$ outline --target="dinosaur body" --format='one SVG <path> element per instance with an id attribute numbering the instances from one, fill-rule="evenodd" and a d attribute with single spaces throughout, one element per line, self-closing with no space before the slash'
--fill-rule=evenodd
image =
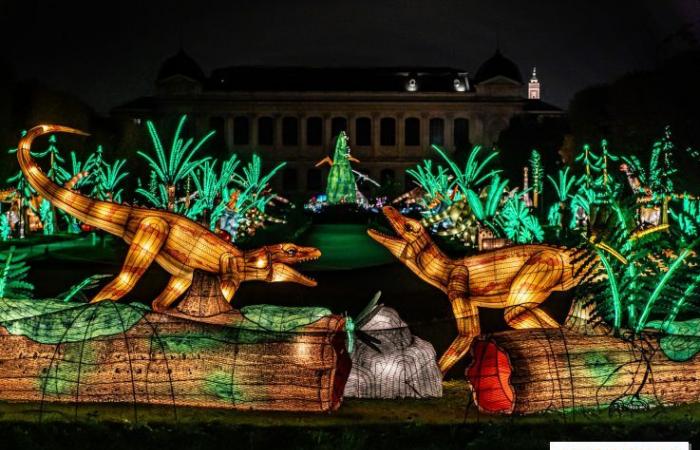
<path id="1" fill-rule="evenodd" d="M 121 272 L 94 297 L 92 301 L 118 300 L 131 290 L 150 265 L 155 261 L 172 276 L 166 288 L 153 302 L 153 309 L 158 310 L 166 309 L 190 286 L 194 270 L 198 269 L 220 276 L 223 296 L 230 301 L 242 281 L 259 280 L 271 282 L 288 281 L 315 287 L 315 282 L 286 265 L 320 257 L 320 252 L 314 248 L 299 247 L 292 244 L 279 244 L 249 251 L 242 251 L 192 220 L 171 212 L 143 208 L 92 199 L 59 186 L 49 180 L 30 156 L 31 143 L 38 136 L 49 133 L 60 132 L 85 135 L 82 131 L 55 125 L 41 125 L 31 129 L 20 141 L 17 154 L 22 171 L 30 184 L 37 192 L 56 206 L 82 222 L 100 229 L 121 238 L 130 245 Z"/>
<path id="2" fill-rule="evenodd" d="M 503 248 L 473 256 L 456 259 L 448 258 L 434 243 L 419 221 L 405 217 L 392 207 L 385 207 L 383 211 L 390 224 L 399 237 L 391 237 L 372 230 L 367 231 L 370 236 L 385 247 L 420 278 L 446 293 L 451 303 L 459 334 L 439 361 L 440 370 L 445 373 L 466 354 L 473 339 L 480 334 L 478 307 L 503 309 L 505 321 L 513 328 L 552 328 L 560 325 L 540 307 L 553 291 L 564 291 L 570 289 L 580 282 L 574 261 L 574 250 L 563 249 L 542 245 L 522 245 Z"/>

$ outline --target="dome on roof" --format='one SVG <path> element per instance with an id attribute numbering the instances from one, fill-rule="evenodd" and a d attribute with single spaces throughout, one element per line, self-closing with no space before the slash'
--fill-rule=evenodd
<path id="1" fill-rule="evenodd" d="M 511 60 L 501 54 L 500 50 L 497 50 L 495 54 L 481 65 L 474 76 L 474 83 L 476 84 L 498 76 L 506 77 L 519 83 L 522 83 L 522 77 L 518 66 Z"/>
<path id="2" fill-rule="evenodd" d="M 188 55 L 181 48 L 178 53 L 164 61 L 158 73 L 157 81 L 160 81 L 176 75 L 181 75 L 197 81 L 203 81 L 205 77 L 204 73 L 198 64 Z"/>

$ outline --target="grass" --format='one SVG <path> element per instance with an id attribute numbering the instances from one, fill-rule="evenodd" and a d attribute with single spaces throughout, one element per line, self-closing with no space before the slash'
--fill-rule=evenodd
<path id="1" fill-rule="evenodd" d="M 607 410 L 572 413 L 551 413 L 521 417 L 487 416 L 479 413 L 469 401 L 469 391 L 465 381 L 445 382 L 443 399 L 373 400 L 346 399 L 338 411 L 329 414 L 271 413 L 189 408 L 101 405 L 12 404 L 0 403 L 0 438 L 4 448 L 82 448 L 81 443 L 88 445 L 103 442 L 105 448 L 150 448 L 156 445 L 163 448 L 184 449 L 210 448 L 224 446 L 231 448 L 317 448 L 321 449 L 398 448 L 547 448 L 550 440 L 667 440 L 698 441 L 700 406 L 692 405 L 640 412 L 609 415 Z"/>

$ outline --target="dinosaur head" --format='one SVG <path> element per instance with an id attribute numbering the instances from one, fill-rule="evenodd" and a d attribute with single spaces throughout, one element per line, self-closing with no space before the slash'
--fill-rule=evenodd
<path id="1" fill-rule="evenodd" d="M 433 245 L 432 241 L 428 233 L 418 220 L 413 219 L 403 216 L 394 208 L 390 206 L 383 207 L 383 212 L 393 230 L 398 234 L 398 237 L 389 236 L 372 229 L 367 231 L 370 237 L 384 246 L 395 256 L 403 261 L 407 260 L 411 260 L 425 248 Z"/>
<path id="2" fill-rule="evenodd" d="M 288 265 L 318 259 L 322 253 L 317 249 L 312 247 L 303 247 L 288 243 L 270 245 L 253 250 L 246 251 L 244 255 L 244 277 L 245 281 L 258 280 L 273 282 L 292 282 L 313 287 L 318 284 L 315 280 L 298 272 Z"/>

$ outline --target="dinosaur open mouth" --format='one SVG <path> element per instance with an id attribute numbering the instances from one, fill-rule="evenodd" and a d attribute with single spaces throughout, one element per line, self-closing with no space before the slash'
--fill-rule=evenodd
<path id="1" fill-rule="evenodd" d="M 371 228 L 367 230 L 368 235 L 373 239 L 383 244 L 388 243 L 401 243 L 403 242 L 401 238 L 383 233 L 377 230 Z"/>
<path id="2" fill-rule="evenodd" d="M 272 282 L 292 282 L 311 287 L 315 287 L 317 284 L 316 280 L 308 276 L 303 274 L 283 263 L 273 263 L 272 270 Z"/>

